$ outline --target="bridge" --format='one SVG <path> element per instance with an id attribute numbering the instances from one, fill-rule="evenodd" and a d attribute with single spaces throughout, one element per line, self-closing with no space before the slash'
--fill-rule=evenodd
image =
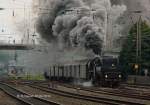
<path id="1" fill-rule="evenodd" d="M 33 49 L 33 46 L 29 45 L 17 44 L 0 44 L 0 50 L 28 50 Z"/>

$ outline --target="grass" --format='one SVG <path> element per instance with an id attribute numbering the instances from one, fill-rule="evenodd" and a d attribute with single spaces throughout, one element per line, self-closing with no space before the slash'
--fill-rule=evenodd
<path id="1" fill-rule="evenodd" d="M 41 74 L 35 75 L 27 74 L 27 75 L 20 77 L 15 76 L 11 76 L 10 79 L 17 79 L 30 80 L 45 80 L 44 76 Z"/>

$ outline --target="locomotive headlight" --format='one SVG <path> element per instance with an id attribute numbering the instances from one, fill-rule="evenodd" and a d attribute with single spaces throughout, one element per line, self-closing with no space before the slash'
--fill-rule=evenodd
<path id="1" fill-rule="evenodd" d="M 105 78 L 108 78 L 108 75 L 106 73 Z"/>
<path id="2" fill-rule="evenodd" d="M 123 77 L 121 76 L 123 75 L 119 74 L 119 78 Z"/>

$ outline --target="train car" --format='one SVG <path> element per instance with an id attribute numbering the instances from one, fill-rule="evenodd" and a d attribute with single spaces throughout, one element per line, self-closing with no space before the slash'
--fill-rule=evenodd
<path id="1" fill-rule="evenodd" d="M 75 65 L 71 64 L 66 64 L 62 65 L 58 65 L 50 66 L 49 70 L 48 70 L 44 72 L 44 76 L 46 79 L 55 80 L 63 81 L 67 82 L 71 82 L 77 79 L 83 80 L 87 80 L 87 75 L 86 64 L 73 64 Z"/>
<path id="2" fill-rule="evenodd" d="M 62 81 L 67 82 L 71 82 L 75 80 L 80 80 L 87 81 L 91 80 L 95 86 L 96 85 L 109 86 L 118 85 L 121 80 L 122 77 L 121 74 L 119 67 L 119 63 L 117 59 L 118 58 L 108 57 L 95 57 L 97 58 L 86 60 L 83 61 L 85 62 L 73 63 L 66 63 L 59 65 L 54 65 L 50 66 L 49 70 L 45 71 L 44 74 L 44 75 L 46 79 Z"/>

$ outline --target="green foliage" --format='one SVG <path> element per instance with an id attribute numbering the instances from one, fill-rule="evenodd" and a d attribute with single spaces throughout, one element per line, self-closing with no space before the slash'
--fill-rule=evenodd
<path id="1" fill-rule="evenodd" d="M 22 79 L 27 80 L 45 80 L 44 76 L 42 75 L 44 74 L 40 74 L 34 75 L 29 74 L 25 75 Z"/>
<path id="2" fill-rule="evenodd" d="M 42 75 L 44 74 L 38 74 L 34 75 L 27 73 L 29 74 L 27 74 L 23 76 L 17 76 L 13 75 L 15 76 L 10 76 L 9 79 L 14 80 L 18 79 L 23 80 L 45 80 L 44 76 Z"/>
<path id="3" fill-rule="evenodd" d="M 133 25 L 129 32 L 129 33 L 124 41 L 123 45 L 122 50 L 120 53 L 120 63 L 122 64 L 124 72 L 126 72 L 130 74 L 135 74 L 135 69 L 134 71 L 133 64 L 137 63 L 136 62 L 136 39 L 137 33 L 136 35 L 137 31 L 137 23 Z M 142 21 L 140 25 L 141 25 L 141 57 L 139 58 L 138 59 L 139 64 L 141 64 L 141 69 L 147 68 L 150 69 L 150 26 L 145 22 L 147 21 Z"/>

